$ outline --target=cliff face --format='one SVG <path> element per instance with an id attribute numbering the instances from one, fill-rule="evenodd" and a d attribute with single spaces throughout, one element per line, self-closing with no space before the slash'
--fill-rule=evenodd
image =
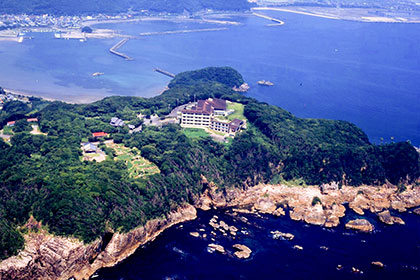
<path id="1" fill-rule="evenodd" d="M 161 232 L 175 224 L 194 219 L 196 218 L 196 209 L 190 205 L 179 207 L 178 211 L 170 213 L 166 218 L 150 220 L 145 226 L 134 229 L 127 233 L 122 234 L 118 233 L 113 234 L 108 244 L 103 248 L 102 240 L 98 240 L 90 244 L 85 244 L 77 239 L 53 236 L 46 233 L 32 233 L 25 236 L 25 249 L 17 256 L 6 259 L 0 263 L 0 279 L 68 279 L 72 277 L 76 279 L 87 279 L 97 270 L 103 267 L 110 267 L 121 261 L 133 253 L 140 246 L 155 239 Z"/>

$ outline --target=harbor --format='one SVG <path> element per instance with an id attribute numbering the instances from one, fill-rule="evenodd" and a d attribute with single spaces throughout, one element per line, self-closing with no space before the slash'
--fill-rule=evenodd
<path id="1" fill-rule="evenodd" d="M 132 60 L 134 59 L 125 54 L 120 52 L 118 52 L 118 49 L 122 47 L 125 43 L 126 44 L 129 39 L 127 38 L 125 38 L 120 41 L 109 50 L 111 53 L 121 57 L 127 60 Z"/>

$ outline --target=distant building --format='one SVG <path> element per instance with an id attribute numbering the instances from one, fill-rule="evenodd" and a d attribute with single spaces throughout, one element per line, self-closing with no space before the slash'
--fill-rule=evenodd
<path id="1" fill-rule="evenodd" d="M 84 152 L 87 153 L 94 153 L 98 150 L 97 149 L 96 145 L 95 145 L 91 143 L 86 143 L 82 144 L 83 148 L 82 146 Z"/>
<path id="2" fill-rule="evenodd" d="M 27 122 L 38 122 L 38 119 L 36 118 L 29 118 L 28 117 Z"/>
<path id="3" fill-rule="evenodd" d="M 133 125 L 129 124 L 128 127 L 131 131 L 132 130 L 136 127 Z"/>
<path id="4" fill-rule="evenodd" d="M 108 133 L 102 132 L 96 132 L 92 133 L 92 136 L 96 138 L 104 137 L 109 135 Z"/>
<path id="5" fill-rule="evenodd" d="M 9 121 L 8 123 L 7 121 L 7 126 L 11 127 L 15 125 L 16 121 Z"/>
<path id="6" fill-rule="evenodd" d="M 123 127 L 125 125 L 124 121 L 116 117 L 113 117 L 110 122 L 110 126 L 111 125 L 115 127 Z"/>

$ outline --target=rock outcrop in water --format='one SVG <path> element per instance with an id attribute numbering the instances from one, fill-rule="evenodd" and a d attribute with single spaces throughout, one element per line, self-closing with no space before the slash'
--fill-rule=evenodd
<path id="1" fill-rule="evenodd" d="M 178 211 L 170 213 L 165 219 L 154 219 L 147 222 L 144 226 L 134 229 L 127 233 L 114 233 L 110 239 L 108 244 L 102 244 L 102 240 L 98 240 L 90 244 L 86 244 L 74 238 L 57 237 L 44 232 L 38 233 L 32 233 L 25 236 L 25 249 L 17 256 L 6 259 L 0 263 L 0 279 L 68 279 L 72 277 L 76 279 L 87 279 L 97 270 L 103 267 L 110 267 L 121 261 L 130 255 L 140 246 L 155 239 L 161 232 L 175 224 L 194 219 L 196 218 L 196 209 L 190 205 L 178 208 Z"/>
<path id="2" fill-rule="evenodd" d="M 357 220 L 352 220 L 347 223 L 346 223 L 345 227 L 349 229 L 351 229 L 363 232 L 372 232 L 374 229 L 374 227 L 368 220 L 364 219 L 355 219 Z"/>

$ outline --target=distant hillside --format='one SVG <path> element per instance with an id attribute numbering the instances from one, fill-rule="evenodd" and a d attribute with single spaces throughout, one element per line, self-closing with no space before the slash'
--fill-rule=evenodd
<path id="1" fill-rule="evenodd" d="M 72 1 L 68 0 L 2 0 L 0 3 L 0 13 L 11 14 L 45 14 L 68 15 L 91 14 L 105 13 L 110 14 L 124 12 L 130 9 L 135 10 L 148 10 L 154 12 L 160 12 L 181 13 L 185 11 L 189 12 L 193 12 L 205 9 L 222 10 L 243 10 L 248 9 L 250 4 L 245 0 L 231 0 L 227 1 L 219 0 L 117 0 L 76 0 Z"/>

